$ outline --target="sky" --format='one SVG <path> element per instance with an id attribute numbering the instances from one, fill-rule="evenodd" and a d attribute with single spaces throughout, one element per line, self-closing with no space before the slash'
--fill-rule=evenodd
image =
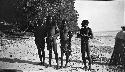
<path id="1" fill-rule="evenodd" d="M 91 27 L 93 31 L 93 32 L 104 31 L 110 31 L 121 30 L 121 26 L 125 25 L 124 18 L 125 14 L 124 16 L 125 10 L 125 6 L 124 4 L 125 2 L 122 2 L 125 0 L 113 1 L 90 1 L 76 0 L 75 3 L 75 9 L 78 11 L 79 15 L 78 22 L 78 26 L 81 27 L 81 24 L 82 20 L 86 19 L 89 20 L 89 27 Z"/>

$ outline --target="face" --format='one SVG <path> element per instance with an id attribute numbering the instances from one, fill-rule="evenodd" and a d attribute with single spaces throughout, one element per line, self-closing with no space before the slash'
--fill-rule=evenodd
<path id="1" fill-rule="evenodd" d="M 88 25 L 89 24 L 84 25 L 87 27 Z"/>
<path id="2" fill-rule="evenodd" d="M 82 27 L 87 27 L 88 25 L 88 23 L 83 23 Z"/>

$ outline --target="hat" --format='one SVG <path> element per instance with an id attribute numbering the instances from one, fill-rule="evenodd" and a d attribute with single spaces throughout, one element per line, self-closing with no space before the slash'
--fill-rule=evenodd
<path id="1" fill-rule="evenodd" d="M 125 30 L 125 26 L 121 26 L 122 29 Z"/>
<path id="2" fill-rule="evenodd" d="M 81 24 L 82 26 L 87 25 L 88 25 L 89 21 L 87 20 L 83 20 Z"/>

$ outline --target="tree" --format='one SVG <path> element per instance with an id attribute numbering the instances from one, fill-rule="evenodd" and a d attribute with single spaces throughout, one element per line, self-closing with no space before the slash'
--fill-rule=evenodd
<path id="1" fill-rule="evenodd" d="M 74 31 L 74 29 L 78 29 L 74 27 L 77 27 L 77 22 L 78 16 L 77 12 L 74 8 L 74 0 L 17 0 L 17 2 L 15 6 L 17 11 L 17 12 L 21 12 L 17 14 L 19 14 L 19 17 L 23 19 L 25 21 L 30 25 L 33 25 L 37 23 L 39 19 L 41 22 L 41 24 L 44 24 L 46 16 L 50 15 L 55 16 L 58 25 L 59 27 L 63 19 L 67 19 L 68 21 L 68 25 L 70 30 Z"/>
<path id="2" fill-rule="evenodd" d="M 14 26 L 23 28 L 21 29 L 25 29 L 25 27 L 28 27 L 26 26 L 27 22 L 24 15 L 23 14 L 22 16 L 23 12 L 22 10 L 17 10 L 17 0 L 0 0 L 0 22 L 3 22 L 8 23 L 13 25 Z"/>
<path id="3" fill-rule="evenodd" d="M 17 0 L 10 0 L 12 1 L 8 0 L 0 0 L 0 21 L 4 21 L 2 20 L 9 22 L 7 23 L 14 22 L 14 19 L 16 19 L 15 15 L 16 11 L 14 8 L 14 6 L 13 6 L 16 1 Z"/>

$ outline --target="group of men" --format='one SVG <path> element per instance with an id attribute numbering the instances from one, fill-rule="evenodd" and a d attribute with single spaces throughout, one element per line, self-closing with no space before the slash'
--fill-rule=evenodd
<path id="1" fill-rule="evenodd" d="M 67 25 L 68 21 L 65 19 L 63 19 L 60 27 L 57 26 L 57 23 L 55 17 L 51 16 L 47 16 L 46 22 L 47 23 L 41 26 L 42 25 L 38 22 L 37 24 L 39 24 L 35 27 L 34 32 L 35 39 L 35 43 L 37 47 L 40 60 L 42 65 L 44 65 L 45 61 L 45 50 L 44 52 L 45 46 L 45 41 L 47 44 L 47 50 L 49 50 L 49 66 L 51 66 L 52 53 L 52 49 L 54 52 L 57 65 L 56 69 L 57 67 L 57 70 L 59 65 L 58 62 L 58 58 L 57 45 L 56 40 L 58 36 L 60 36 L 60 40 L 61 46 L 60 45 L 61 51 L 61 69 L 63 66 L 63 57 L 65 52 L 66 58 L 66 62 L 65 67 L 66 67 L 69 60 L 69 56 L 71 55 L 71 39 L 73 35 L 71 31 L 69 29 Z M 91 28 L 88 27 L 89 22 L 87 21 L 89 20 L 83 20 L 81 26 L 82 24 L 82 28 L 80 30 L 81 41 L 81 45 L 82 59 L 85 66 L 85 69 L 87 69 L 86 62 L 85 52 L 87 52 L 87 54 L 89 62 L 89 69 L 91 69 L 91 63 L 90 50 L 88 46 L 88 42 L 89 38 L 93 38 L 93 34 L 92 33 Z M 41 53 L 42 51 L 42 55 Z"/>
<path id="2" fill-rule="evenodd" d="M 47 50 L 49 50 L 49 66 L 53 66 L 51 65 L 52 53 L 52 49 L 54 52 L 57 65 L 56 69 L 57 68 L 58 70 L 58 60 L 57 45 L 56 40 L 59 35 L 60 37 L 61 48 L 60 46 L 61 50 L 61 67 L 63 67 L 63 56 L 65 52 L 66 56 L 66 64 L 67 66 L 69 55 L 70 57 L 71 51 L 71 39 L 73 35 L 71 31 L 69 31 L 67 24 L 67 20 L 63 19 L 65 20 L 62 20 L 62 25 L 61 23 L 60 29 L 57 25 L 56 20 L 54 16 L 47 16 L 46 20 L 46 24 L 42 25 L 41 26 L 41 22 L 40 24 L 38 20 L 36 27 L 35 25 L 34 33 L 35 39 L 35 43 L 37 47 L 39 56 L 41 63 L 41 65 L 44 65 L 45 61 L 45 50 L 44 52 L 45 46 L 45 41 L 47 44 Z M 41 53 L 42 51 L 42 55 Z"/>

